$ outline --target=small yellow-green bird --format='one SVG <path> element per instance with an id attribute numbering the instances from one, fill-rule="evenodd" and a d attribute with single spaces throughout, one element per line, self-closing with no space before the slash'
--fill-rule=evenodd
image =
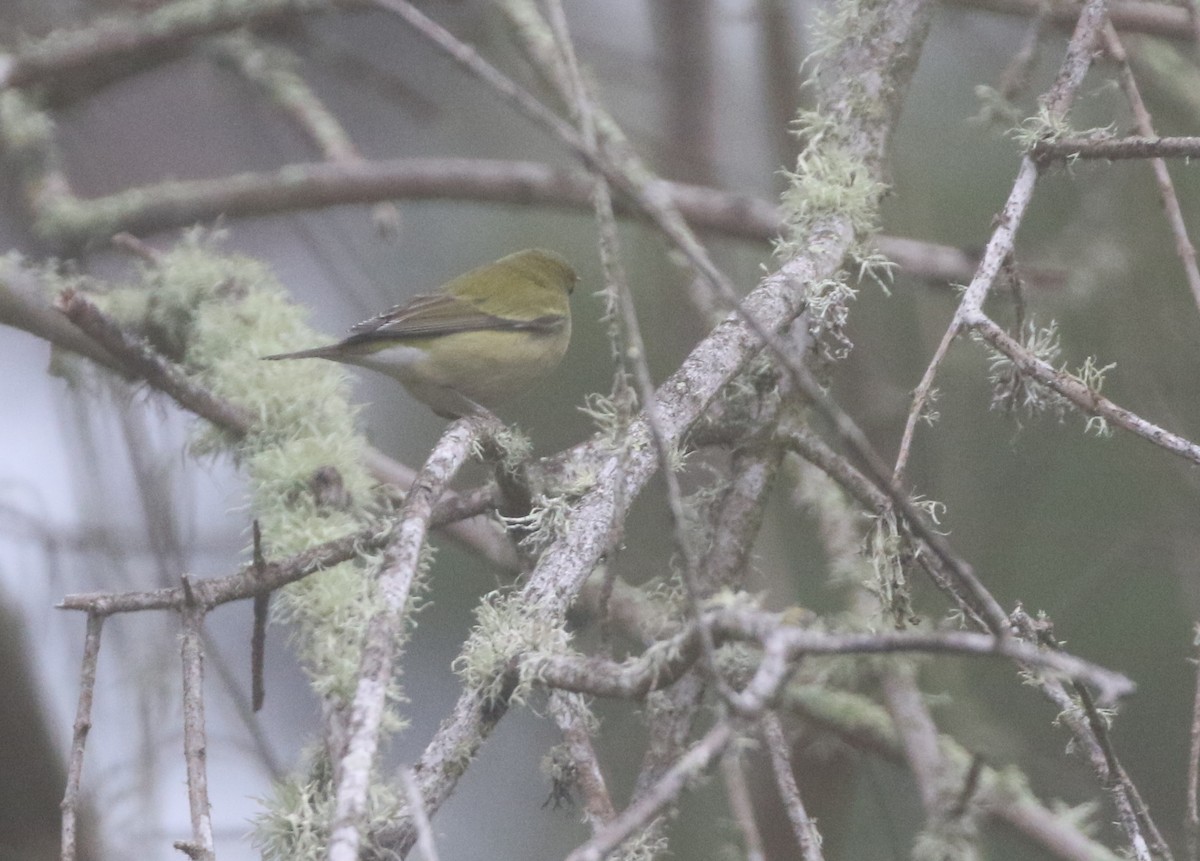
<path id="1" fill-rule="evenodd" d="M 453 418 L 489 409 L 524 390 L 557 366 L 567 350 L 571 331 L 569 297 L 577 281 L 577 274 L 563 258 L 551 251 L 528 248 L 469 271 L 428 294 L 419 295 L 385 313 L 354 326 L 351 335 L 334 345 L 263 357 L 269 359 L 321 358 L 372 369 L 397 379 L 415 398 L 431 407 L 438 416 Z"/>

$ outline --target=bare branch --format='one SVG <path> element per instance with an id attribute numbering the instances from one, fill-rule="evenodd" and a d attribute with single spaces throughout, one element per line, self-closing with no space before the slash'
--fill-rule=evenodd
<path id="1" fill-rule="evenodd" d="M 1196 861 L 1200 856 L 1200 793 L 1200 660 L 1192 659 L 1196 668 L 1195 687 L 1193 695 L 1193 708 L 1190 729 L 1190 739 L 1187 770 L 1186 803 L 1184 823 L 1189 861 Z"/>
<path id="2" fill-rule="evenodd" d="M 270 592 L 254 595 L 253 602 L 253 623 L 251 641 L 251 706 L 253 712 L 261 711 L 265 698 L 264 666 L 266 631 L 269 610 Z M 253 546 L 253 571 L 256 579 L 264 578 L 266 563 L 262 548 L 262 535 L 259 522 L 256 518 L 252 524 Z"/>
<path id="3" fill-rule="evenodd" d="M 76 843 L 81 784 L 86 741 L 92 725 L 91 713 L 94 695 L 98 660 L 104 616 L 89 613 L 79 684 L 79 691 L 65 791 L 62 803 L 62 836 L 60 861 L 75 861 L 77 850 Z"/>
<path id="4" fill-rule="evenodd" d="M 1042 163 L 1054 160 L 1108 160 L 1164 158 L 1194 158 L 1200 155 L 1200 137 L 1179 137 L 1131 136 L 1129 137 L 1096 139 L 1066 137 L 1040 141 L 1034 145 L 1030 153 L 1031 157 Z M 1147 135 L 1146 131 L 1140 128 L 1142 134 Z"/>
<path id="5" fill-rule="evenodd" d="M 1190 41 L 1195 35 L 1187 9 L 1166 3 L 1137 0 L 1116 0 L 1109 4 L 1109 16 L 1119 30 L 1157 35 Z M 1078 1 L 1047 7 L 1039 0 L 949 0 L 957 5 L 977 9 L 1028 16 L 1045 14 L 1057 27 L 1070 30 L 1077 23 L 1083 3 Z"/>
<path id="6" fill-rule="evenodd" d="M 1197 264 L 1195 248 L 1189 237 L 1182 210 L 1167 166 L 1162 158 L 1154 158 L 1150 161 L 1167 221 L 1175 238 L 1176 252 L 1180 259 L 1195 302 L 1200 309 L 1200 269 Z M 1108 54 L 1120 64 L 1119 79 L 1134 116 L 1139 134 L 1149 137 L 1155 136 L 1151 115 L 1143 100 L 1123 44 L 1110 21 L 1105 26 L 1102 34 Z M 1193 22 L 1200 35 L 1200 17 L 1196 17 L 1197 7 L 1192 4 Z M 1200 146 L 1200 137 L 1196 141 Z"/>
<path id="7" fill-rule="evenodd" d="M 58 348 L 82 355 L 124 377 L 131 376 L 131 372 L 125 368 L 99 344 L 70 323 L 61 313 L 46 302 L 38 280 L 32 272 L 7 258 L 0 258 L 0 324 L 26 331 Z"/>
<path id="8" fill-rule="evenodd" d="M 438 857 L 431 823 L 424 809 L 422 798 L 411 768 L 403 767 L 400 772 L 400 780 L 406 795 L 406 799 L 413 816 L 418 836 L 417 845 L 423 857 L 423 861 L 438 861 Z"/>
<path id="9" fill-rule="evenodd" d="M 821 837 L 805 808 L 795 779 L 790 753 L 781 721 L 775 712 L 768 712 L 762 718 L 761 725 L 777 786 L 804 861 L 824 861 L 821 849 Z"/>
<path id="10" fill-rule="evenodd" d="M 186 409 L 208 420 L 218 427 L 228 429 L 239 435 L 246 433 L 251 425 L 251 419 L 248 413 L 237 406 L 216 397 L 189 379 L 181 369 L 170 364 L 143 342 L 127 334 L 82 293 L 69 289 L 59 298 L 58 307 L 79 329 L 131 367 L 138 378 L 145 380 L 155 388 L 165 393 Z"/>
<path id="11" fill-rule="evenodd" d="M 909 768 L 915 779 L 927 820 L 933 820 L 940 814 L 941 802 L 939 789 L 944 765 L 938 745 L 937 727 L 922 698 L 912 667 L 908 665 L 889 665 L 883 669 L 881 680 L 885 704 L 902 745 Z"/>
<path id="12" fill-rule="evenodd" d="M 215 0 L 177 0 L 145 14 L 103 19 L 73 31 L 57 31 L 51 36 L 27 46 L 11 57 L 0 81 L 0 87 L 26 87 L 36 84 L 61 85 L 69 81 L 96 75 L 99 69 L 162 52 L 200 36 L 209 35 L 305 12 L 323 12 L 333 8 L 324 0 L 263 0 L 250 4 L 231 4 Z"/>
<path id="13" fill-rule="evenodd" d="M 212 823 L 207 781 L 207 748 L 203 683 L 204 679 L 204 655 L 202 630 L 206 608 L 194 600 L 187 600 L 180 612 L 182 627 L 181 652 L 183 671 L 183 712 L 184 746 L 189 807 L 192 825 L 192 837 L 190 841 L 175 843 L 176 847 L 196 861 L 215 861 Z M 181 587 L 187 595 L 191 591 L 189 578 L 185 574 Z"/>
<path id="14" fill-rule="evenodd" d="M 722 774 L 726 788 L 730 808 L 741 832 L 747 861 L 765 861 L 762 837 L 755 820 L 754 807 L 740 754 L 736 747 L 730 747 L 725 751 L 721 761 Z"/>

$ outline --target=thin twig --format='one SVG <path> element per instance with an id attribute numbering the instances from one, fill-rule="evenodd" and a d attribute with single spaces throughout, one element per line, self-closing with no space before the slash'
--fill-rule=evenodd
<path id="1" fill-rule="evenodd" d="M 248 31 L 243 30 L 211 41 L 207 44 L 217 57 L 236 69 L 237 73 L 263 91 L 311 141 L 328 162 L 348 164 L 362 162 L 362 157 L 343 125 L 294 69 L 296 56 L 284 48 L 255 39 Z"/>
<path id="2" fill-rule="evenodd" d="M 1167 166 L 1162 158 L 1152 158 L 1149 163 L 1153 171 L 1166 218 L 1175 239 L 1176 253 L 1179 257 L 1195 303 L 1200 309 L 1200 269 L 1197 265 L 1196 250 L 1189 237 L 1182 210 Z M 1110 22 L 1105 25 L 1102 34 L 1107 52 L 1120 65 L 1119 78 L 1134 117 L 1139 135 L 1151 137 L 1155 134 L 1150 114 L 1143 100 L 1121 39 Z M 1200 20 L 1194 17 L 1193 21 L 1200 29 Z"/>
<path id="3" fill-rule="evenodd" d="M 881 679 L 884 702 L 904 750 L 906 760 L 916 783 L 927 822 L 931 822 L 941 814 L 940 790 L 945 764 L 938 745 L 939 733 L 915 680 L 915 673 L 910 665 L 889 665 L 882 670 Z"/>
<path id="4" fill-rule="evenodd" d="M 1192 661 L 1196 669 L 1193 708 L 1190 730 L 1190 742 L 1187 768 L 1186 805 L 1184 823 L 1189 861 L 1198 861 L 1200 857 L 1200 793 L 1200 656 L 1194 657 Z"/>
<path id="5" fill-rule="evenodd" d="M 946 357 L 953 342 L 959 333 L 958 325 L 952 324 L 944 333 L 921 379 L 913 393 L 912 403 L 908 412 L 896 461 L 892 474 L 893 481 L 899 484 L 905 480 L 905 472 L 917 426 L 930 402 L 936 375 Z"/>
<path id="6" fill-rule="evenodd" d="M 247 565 L 230 575 L 192 581 L 192 596 L 209 610 L 218 605 L 270 593 L 290 583 L 354 558 L 361 552 L 383 549 L 391 538 L 393 527 L 373 524 L 359 531 L 314 546 L 284 559 L 266 562 L 260 571 L 255 562 Z M 179 609 L 187 599 L 182 587 L 115 593 L 74 593 L 65 596 L 56 607 L 107 616 L 122 613 Z M 446 509 L 438 505 L 430 522 L 437 526 L 443 522 L 443 510 L 450 517 L 459 517 L 458 500 Z"/>
<path id="7" fill-rule="evenodd" d="M 28 87 L 35 84 L 54 84 L 95 75 L 97 68 L 158 53 L 197 37 L 261 23 L 302 12 L 324 12 L 333 7 L 324 0 L 263 0 L 250 4 L 232 4 L 218 0 L 178 0 L 144 14 L 108 18 L 92 22 L 75 30 L 59 29 L 40 41 L 31 42 L 11 57 L 0 80 L 0 87 Z M 144 69 L 144 62 L 133 67 Z"/>
<path id="8" fill-rule="evenodd" d="M 850 654 L 924 653 L 1004 658 L 1087 682 L 1097 688 L 1102 703 L 1110 704 L 1134 691 L 1136 685 L 1126 676 L 1067 653 L 1042 649 L 1021 639 L 966 631 L 935 631 L 825 632 L 785 623 L 779 615 L 755 610 L 731 608 L 706 612 L 698 623 L 709 627 L 719 643 L 728 640 L 756 640 L 766 651 L 760 667 L 758 687 L 753 682 L 742 692 L 747 713 L 762 709 L 782 682 L 780 669 L 769 667 L 769 659 L 792 663 L 804 656 Z M 555 653 L 529 653 L 513 668 L 523 676 L 553 688 L 599 696 L 638 699 L 677 680 L 697 657 L 698 637 L 695 623 L 670 639 L 661 641 L 642 655 L 624 662 Z"/>
<path id="9" fill-rule="evenodd" d="M 414 824 L 417 834 L 417 846 L 420 851 L 424 861 L 439 861 L 431 823 L 425 810 L 423 800 L 411 768 L 405 766 L 400 769 L 399 779 L 405 793 L 409 811 L 414 820 Z"/>
<path id="10" fill-rule="evenodd" d="M 207 609 L 233 601 L 247 599 L 276 589 L 312 574 L 354 558 L 361 549 L 382 549 L 391 533 L 373 525 L 360 531 L 318 545 L 278 561 L 268 561 L 260 575 L 252 563 L 244 566 L 235 573 L 227 576 L 192 580 L 190 590 L 192 598 Z M 66 595 L 57 606 L 61 609 L 83 611 L 103 616 L 152 610 L 179 610 L 189 600 L 187 591 L 180 587 L 118 593 L 78 593 Z"/>
<path id="11" fill-rule="evenodd" d="M 733 725 L 729 720 L 721 720 L 709 732 L 675 763 L 652 788 L 597 832 L 591 839 L 567 855 L 566 861 L 601 861 L 631 834 L 650 823 L 664 808 L 675 801 L 694 777 L 706 771 L 734 738 L 735 732 Z"/>
<path id="12" fill-rule="evenodd" d="M 1115 0 L 1109 4 L 1109 16 L 1118 30 L 1144 33 L 1191 41 L 1195 36 L 1187 9 L 1166 3 L 1141 0 Z M 1047 5 L 1044 0 L 950 0 L 957 5 L 973 9 L 1029 16 L 1046 14 L 1050 22 L 1063 29 L 1072 29 L 1077 23 L 1082 3 L 1077 0 L 1073 2 Z"/>
<path id="13" fill-rule="evenodd" d="M 65 290 L 56 305 L 77 327 L 128 366 L 135 375 L 168 395 L 187 410 L 238 436 L 248 432 L 253 422 L 250 414 L 241 407 L 219 398 L 187 377 L 183 369 L 167 361 L 143 341 L 128 334 L 110 317 L 106 315 L 85 295 L 75 290 Z"/>
<path id="14" fill-rule="evenodd" d="M 84 356 L 124 378 L 129 378 L 132 374 L 101 346 L 82 332 L 46 301 L 44 286 L 33 271 L 18 264 L 10 257 L 0 258 L 0 324 L 25 331 L 45 341 L 53 347 Z"/>
<path id="15" fill-rule="evenodd" d="M 92 723 L 91 717 L 104 616 L 89 613 L 80 675 L 79 690 L 65 790 L 61 805 L 62 813 L 61 831 L 62 837 L 60 857 L 61 861 L 75 861 L 77 850 L 76 846 L 81 784 L 86 742 Z"/>
<path id="16" fill-rule="evenodd" d="M 314 143 L 327 161 L 339 164 L 359 164 L 365 160 L 340 122 L 308 84 L 292 67 L 293 56 L 282 48 L 254 39 L 247 30 L 236 34 L 223 37 L 213 43 L 216 49 L 235 66 L 241 75 L 262 89 Z M 399 228 L 400 216 L 394 201 L 388 200 L 376 204 L 372 218 L 381 231 L 394 231 Z"/>
<path id="17" fill-rule="evenodd" d="M 261 710 L 265 700 L 264 668 L 266 631 L 271 593 L 267 591 L 255 595 L 253 599 L 253 624 L 251 640 L 251 669 L 252 711 L 257 712 Z M 262 547 L 262 535 L 259 522 L 257 518 L 252 523 L 253 537 L 253 552 L 252 569 L 256 579 L 262 579 L 265 575 L 266 563 Z"/>
<path id="18" fill-rule="evenodd" d="M 1088 416 L 1098 416 L 1171 453 L 1194 463 L 1200 464 L 1200 445 L 1164 429 L 1105 398 L 1076 377 L 1054 368 L 1026 350 L 996 323 L 981 313 L 974 312 L 965 318 L 967 324 L 994 348 L 1008 357 L 1021 373 L 1045 385 L 1064 397 Z"/>
<path id="19" fill-rule="evenodd" d="M 207 749 L 203 684 L 204 678 L 204 654 L 202 630 L 206 608 L 194 600 L 187 600 L 180 611 L 182 626 L 181 653 L 183 672 L 183 714 L 184 750 L 187 773 L 187 791 L 192 827 L 192 839 L 175 843 L 176 847 L 196 861 L 215 861 L 213 832 L 207 783 Z M 181 583 L 185 594 L 191 595 L 190 579 L 185 574 Z"/>
<path id="20" fill-rule="evenodd" d="M 1140 861 L 1151 861 L 1150 841 L 1143 832 L 1146 823 L 1150 823 L 1151 839 L 1161 843 L 1136 790 L 1125 774 L 1111 746 L 1101 737 L 1107 735 L 1102 729 L 1102 723 L 1093 706 L 1090 711 L 1084 703 L 1090 701 L 1090 694 L 1081 702 L 1078 686 L 1074 698 L 1059 679 L 1039 679 L 1040 690 L 1059 708 L 1059 720 L 1070 730 L 1078 749 L 1084 753 L 1101 786 L 1108 790 L 1117 812 L 1118 820 L 1127 838 L 1131 854 Z M 1029 640 L 1043 644 L 1049 654 L 1060 647 L 1050 631 L 1050 622 L 1034 620 L 1019 606 L 1012 615 L 1014 626 Z M 1169 849 L 1164 857 L 1170 858 Z"/>
<path id="21" fill-rule="evenodd" d="M 821 846 L 822 840 L 815 823 L 808 815 L 795 779 L 789 748 L 780 719 L 776 713 L 772 711 L 764 714 L 760 723 L 778 789 L 804 861 L 824 861 Z"/>
<path id="22" fill-rule="evenodd" d="M 979 266 L 916 389 L 909 412 L 898 459 L 892 475 L 902 476 L 909 453 L 916 425 L 929 399 L 934 379 L 953 339 L 972 323 L 967 319 L 973 314 L 982 315 L 983 303 L 1006 260 L 1011 257 L 1016 233 L 1031 199 L 1038 174 L 1038 161 L 1028 153 L 1022 160 L 1011 191 L 1000 214 Z M 1091 63 L 1092 50 L 1103 22 L 1105 0 L 1089 0 L 1081 11 L 1065 57 L 1053 86 L 1039 101 L 1050 119 L 1063 119 Z"/>
<path id="23" fill-rule="evenodd" d="M 1166 861 L 1171 861 L 1173 856 L 1169 847 L 1151 816 L 1148 808 L 1117 755 L 1107 725 L 1107 719 L 1100 713 L 1094 700 L 1086 686 L 1074 680 L 1072 687 L 1085 713 L 1089 727 L 1103 755 L 1111 782 L 1120 789 L 1128 799 L 1130 808 L 1137 821 L 1140 830 L 1145 833 L 1150 854 Z"/>
<path id="24" fill-rule="evenodd" d="M 763 847 L 763 840 L 754 815 L 754 808 L 740 753 L 736 746 L 730 746 L 721 758 L 721 768 L 731 811 L 742 835 L 746 861 L 765 861 L 766 856 Z"/>
<path id="25" fill-rule="evenodd" d="M 1139 127 L 1140 136 L 1101 139 L 1064 137 L 1037 142 L 1031 149 L 1031 156 L 1041 163 L 1057 160 L 1110 160 L 1164 158 L 1179 158 L 1190 159 L 1200 156 L 1200 137 L 1157 137 Z"/>

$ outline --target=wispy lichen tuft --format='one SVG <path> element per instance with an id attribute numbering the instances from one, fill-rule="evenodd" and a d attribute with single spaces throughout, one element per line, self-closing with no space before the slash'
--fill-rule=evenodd
<path id="1" fill-rule="evenodd" d="M 329 825 L 334 817 L 334 802 L 327 765 L 317 765 L 304 776 L 288 778 L 277 783 L 270 796 L 260 799 L 261 812 L 252 840 L 267 861 L 319 861 L 326 857 L 329 839 Z M 370 835 L 382 831 L 403 815 L 404 801 L 388 788 L 385 781 L 372 780 L 368 794 L 365 820 L 362 833 L 366 836 L 365 854 L 371 854 Z"/>
<path id="2" fill-rule="evenodd" d="M 489 703 L 505 697 L 510 703 L 526 702 L 535 680 L 522 676 L 513 680 L 511 673 L 515 659 L 525 654 L 565 652 L 570 648 L 570 637 L 563 626 L 527 604 L 519 593 L 504 594 L 492 593 L 482 601 L 476 611 L 477 625 L 453 666 L 467 687 L 481 691 Z"/>
<path id="3" fill-rule="evenodd" d="M 1023 372 L 1008 355 L 989 347 L 990 357 L 989 379 L 993 388 L 992 408 L 1011 413 L 1023 412 L 1030 418 L 1043 414 L 1053 415 L 1059 422 L 1063 421 L 1067 412 L 1077 410 L 1076 405 L 1054 389 Z M 1101 393 L 1107 373 L 1116 367 L 1115 363 L 1101 365 L 1095 357 L 1090 356 L 1073 372 L 1060 362 L 1062 351 L 1057 325 L 1053 320 L 1048 326 L 1039 327 L 1031 320 L 1025 330 L 1021 345 L 1034 359 L 1056 369 L 1057 373 L 1081 383 L 1097 396 Z M 1111 432 L 1105 417 L 1093 414 L 1086 417 L 1085 433 L 1093 433 L 1098 436 L 1109 436 Z"/>

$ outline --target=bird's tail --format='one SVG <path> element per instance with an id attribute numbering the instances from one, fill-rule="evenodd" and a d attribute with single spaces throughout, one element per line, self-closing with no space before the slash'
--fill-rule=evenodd
<path id="1" fill-rule="evenodd" d="M 335 348 L 329 346 L 321 347 L 298 351 L 264 356 L 260 357 L 263 360 L 276 360 L 310 358 L 333 358 L 336 354 Z"/>

